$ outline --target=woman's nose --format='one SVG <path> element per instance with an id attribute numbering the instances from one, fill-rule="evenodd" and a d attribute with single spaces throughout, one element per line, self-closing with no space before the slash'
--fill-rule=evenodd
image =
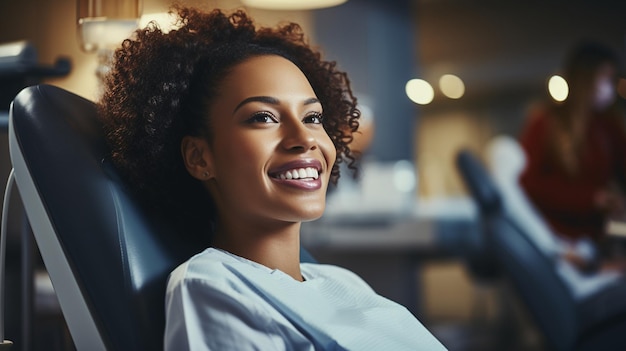
<path id="1" fill-rule="evenodd" d="M 308 128 L 306 124 L 299 121 L 291 121 L 283 124 L 284 130 L 282 145 L 286 150 L 293 151 L 302 152 L 310 150 L 315 150 L 317 147 L 317 141 L 313 132 Z"/>

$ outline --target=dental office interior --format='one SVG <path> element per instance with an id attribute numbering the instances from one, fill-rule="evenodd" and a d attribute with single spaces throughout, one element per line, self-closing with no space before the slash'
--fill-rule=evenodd
<path id="1" fill-rule="evenodd" d="M 355 179 L 345 172 L 338 184 L 329 189 L 325 214 L 321 219 L 302 225 L 302 244 L 319 262 L 340 265 L 356 272 L 380 294 L 404 305 L 450 350 L 545 350 L 558 349 L 519 282 L 486 237 L 488 231 L 482 211 L 460 171 L 457 157 L 462 150 L 472 153 L 489 170 L 497 166 L 490 162 L 489 151 L 497 141 L 516 144 L 530 108 L 535 102 L 555 98 L 548 80 L 558 73 L 566 49 L 582 40 L 597 40 L 609 45 L 622 57 L 626 48 L 626 3 L 617 0 L 581 1 L 526 1 L 522 2 L 442 0 L 349 0 L 321 9 L 273 9 L 237 0 L 186 0 L 181 3 L 207 8 L 246 8 L 259 23 L 270 26 L 282 21 L 299 22 L 312 43 L 320 47 L 327 60 L 336 60 L 340 68 L 348 73 L 362 112 L 361 125 L 353 144 L 361 153 L 359 174 Z M 10 98 L 27 85 L 44 83 L 54 85 L 96 102 L 100 94 L 100 77 L 106 70 L 106 50 L 88 49 L 85 28 L 78 26 L 77 0 L 25 0 L 0 2 L 0 74 L 2 100 L 3 134 L 0 138 L 0 174 L 4 179 L 11 169 L 6 132 Z M 24 295 L 19 288 L 25 285 L 19 271 L 24 217 L 18 212 L 8 214 L 6 283 L 16 293 L 6 293 L 6 338 L 16 341 L 14 350 L 73 350 L 74 346 L 43 265 L 36 262 L 31 277 L 32 296 Z M 169 26 L 169 0 L 141 0 L 139 25 L 155 19 L 163 27 Z M 620 104 L 626 97 L 626 81 L 621 75 L 618 86 Z M 21 313 L 25 309 L 30 311 L 28 318 Z"/>

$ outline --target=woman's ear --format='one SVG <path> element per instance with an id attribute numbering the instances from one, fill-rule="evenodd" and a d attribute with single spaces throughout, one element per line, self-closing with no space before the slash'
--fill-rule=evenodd
<path id="1" fill-rule="evenodd" d="M 206 139 L 201 137 L 185 136 L 181 142 L 181 150 L 186 169 L 193 177 L 199 180 L 204 181 L 211 179 L 215 175 L 212 171 L 212 159 L 208 142 Z"/>

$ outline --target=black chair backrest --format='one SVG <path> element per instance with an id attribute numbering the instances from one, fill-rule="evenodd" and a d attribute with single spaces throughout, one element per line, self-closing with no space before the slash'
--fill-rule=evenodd
<path id="1" fill-rule="evenodd" d="M 481 214 L 488 214 L 502 210 L 502 199 L 500 193 L 492 182 L 488 181 L 489 176 L 486 170 L 472 152 L 464 149 L 457 154 L 456 163 L 468 189 L 479 208 Z"/>
<path id="2" fill-rule="evenodd" d="M 457 156 L 457 165 L 464 181 L 478 205 L 489 237 L 487 241 L 512 282 L 525 305 L 552 349 L 559 350 L 572 350 L 578 338 L 578 310 L 572 295 L 557 272 L 555 262 L 544 254 L 530 239 L 524 228 L 524 224 L 516 221 L 513 209 L 509 210 L 505 209 L 505 200 L 484 165 L 471 151 L 461 150 Z"/>
<path id="3" fill-rule="evenodd" d="M 502 216 L 494 216 L 489 223 L 493 243 L 504 269 L 509 272 L 512 281 L 522 300 L 541 331 L 545 339 L 553 350 L 573 350 L 579 338 L 579 323 L 578 308 L 570 292 L 556 271 L 554 262 L 540 252 L 536 245 L 530 241 L 521 226 L 512 219 Z"/>
<path id="4" fill-rule="evenodd" d="M 502 200 L 500 195 L 496 189 L 481 181 L 486 175 L 484 170 L 477 161 L 472 153 L 466 150 L 462 150 L 457 156 L 456 160 L 457 168 L 465 179 L 469 179 L 465 183 L 473 198 L 479 210 L 481 217 L 485 215 L 501 210 L 501 204 Z M 465 255 L 465 262 L 467 267 L 475 280 L 479 282 L 492 282 L 500 280 L 502 274 L 501 269 L 494 254 L 492 245 L 488 242 L 489 238 L 482 227 L 483 223 L 479 222 L 481 226 L 479 234 L 471 241 L 472 245 L 467 245 Z"/>
<path id="5" fill-rule="evenodd" d="M 136 204 L 111 165 L 106 162 L 107 147 L 104 141 L 94 103 L 57 87 L 42 85 L 23 89 L 13 101 L 11 115 L 12 130 L 16 139 L 11 151 L 11 157 L 23 157 L 37 192 L 99 332 L 108 350 L 161 350 L 164 325 L 164 297 L 167 276 L 175 267 L 207 246 L 207 242 L 189 242 L 189 236 L 178 236 L 165 219 L 146 212 Z M 53 263 L 54 257 L 46 259 L 45 248 L 37 241 L 46 265 Z M 16 173 L 16 180 L 21 193 L 21 177 L 29 176 Z M 67 306 L 62 305 L 64 315 L 68 320 Z M 53 284 L 63 284 L 56 281 L 51 273 Z"/>

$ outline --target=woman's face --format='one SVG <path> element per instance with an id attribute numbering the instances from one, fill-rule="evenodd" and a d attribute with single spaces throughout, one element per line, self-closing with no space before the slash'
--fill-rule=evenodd
<path id="1" fill-rule="evenodd" d="M 297 66 L 288 60 L 278 56 L 259 56 L 247 60 L 235 66 L 223 81 L 210 108 L 210 123 L 213 136 L 209 146 L 211 180 L 208 186 L 222 219 L 241 220 L 257 223 L 267 221 L 297 222 L 317 219 L 322 215 L 325 205 L 325 195 L 336 154 L 334 145 L 321 124 L 322 107 L 307 79 Z"/>

